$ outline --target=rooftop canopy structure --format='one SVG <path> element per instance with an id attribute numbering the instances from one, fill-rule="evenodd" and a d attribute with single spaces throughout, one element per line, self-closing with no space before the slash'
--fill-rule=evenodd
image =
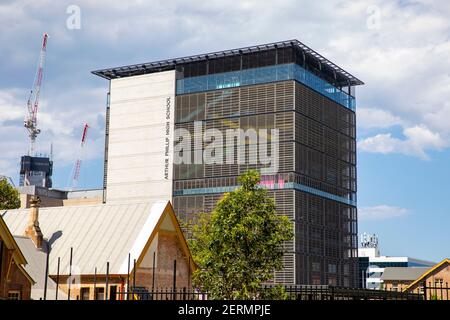
<path id="1" fill-rule="evenodd" d="M 298 40 L 293 40 L 283 41 L 222 51 L 152 62 L 104 69 L 91 72 L 108 80 L 126 77 L 171 70 L 181 71 L 184 77 L 198 76 L 231 71 L 241 70 L 258 67 L 282 64 L 295 62 L 300 65 L 339 88 L 356 86 L 364 84 L 363 82 L 310 48 Z M 255 59 L 255 54 L 259 55 L 259 59 Z"/>

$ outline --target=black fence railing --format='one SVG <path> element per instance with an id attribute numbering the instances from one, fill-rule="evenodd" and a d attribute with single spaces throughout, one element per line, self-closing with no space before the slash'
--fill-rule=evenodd
<path id="1" fill-rule="evenodd" d="M 425 300 L 443 300 L 450 301 L 450 288 L 447 282 L 444 285 L 443 281 L 433 283 L 431 282 L 423 282 L 410 292 L 422 295 Z"/>
<path id="2" fill-rule="evenodd" d="M 365 289 L 323 285 L 297 285 L 293 286 L 285 286 L 284 288 L 289 300 L 423 300 L 423 296 L 416 293 L 410 293 L 391 291 Z M 271 288 L 269 287 L 263 287 L 263 291 L 266 288 Z"/>
<path id="3" fill-rule="evenodd" d="M 450 301 L 450 288 L 447 282 L 435 279 L 433 283 L 422 282 L 406 292 L 404 287 L 398 287 L 390 286 L 388 290 L 378 290 L 322 285 L 302 285 L 284 286 L 288 299 L 295 300 L 445 300 Z M 94 275 L 93 280 L 94 294 L 89 296 L 89 288 L 86 299 L 105 300 L 208 300 L 208 294 L 191 288 L 177 287 L 177 277 L 176 260 L 173 261 L 173 280 L 172 287 L 156 288 L 154 274 L 149 280 L 153 289 L 149 292 L 148 288 L 136 286 L 136 260 L 131 258 L 130 252 L 128 258 L 128 270 L 126 278 L 126 287 L 131 289 L 127 291 L 117 291 L 117 283 L 110 283 L 109 271 L 111 265 L 106 261 L 106 276 L 97 274 L 97 267 L 93 269 Z M 80 292 L 72 287 L 72 275 L 72 266 L 75 265 L 73 249 L 71 246 L 69 258 L 69 279 L 64 279 L 68 285 L 63 298 L 59 293 L 62 282 L 60 275 L 60 257 L 58 257 L 57 273 L 55 278 L 56 288 L 53 295 L 48 297 L 55 300 L 62 299 L 72 300 L 84 299 Z M 255 294 L 255 299 L 269 299 L 274 296 L 269 293 L 273 286 L 268 285 L 262 287 L 259 293 Z M 47 300 L 47 287 L 45 283 L 43 299 Z M 47 261 L 45 279 L 49 278 L 48 269 L 49 258 Z M 155 270 L 155 253 L 153 259 L 153 270 Z M 95 288 L 99 289 L 98 294 Z M 111 287 L 115 287 L 114 292 Z"/>
<path id="4" fill-rule="evenodd" d="M 284 286 L 285 292 L 288 300 L 303 300 L 307 301 L 318 300 L 422 300 L 426 299 L 422 293 L 412 293 L 382 290 L 377 290 L 320 285 L 297 285 L 295 286 Z M 156 288 L 152 292 L 140 287 L 127 291 L 117 292 L 117 300 L 208 300 L 208 294 L 200 291 L 186 288 Z M 264 299 L 270 296 L 270 291 L 274 286 L 263 286 L 258 294 L 256 294 L 255 299 Z"/>
<path id="5" fill-rule="evenodd" d="M 301 285 L 299 286 L 289 286 L 285 287 L 285 291 L 288 295 L 288 299 L 293 300 L 423 300 L 423 296 L 419 294 L 380 290 L 375 290 L 355 288 L 351 288 L 335 286 L 319 285 L 315 286 Z"/>
<path id="6" fill-rule="evenodd" d="M 117 299 L 120 300 L 208 300 L 208 296 L 206 293 L 191 289 L 190 291 L 186 288 L 156 288 L 152 291 L 148 291 L 148 290 L 142 287 L 138 287 L 134 288 L 130 288 L 130 291 L 121 291 L 117 292 Z"/>

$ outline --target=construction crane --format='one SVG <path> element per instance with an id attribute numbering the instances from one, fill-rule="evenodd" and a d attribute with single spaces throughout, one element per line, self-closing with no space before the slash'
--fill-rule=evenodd
<path id="1" fill-rule="evenodd" d="M 77 160 L 76 161 L 73 170 L 71 185 L 70 190 L 74 190 L 77 187 L 80 174 L 80 171 L 83 154 L 83 151 L 86 140 L 89 127 L 90 126 L 86 123 L 85 123 L 83 128 L 81 140 L 80 147 Z"/>
<path id="2" fill-rule="evenodd" d="M 36 73 L 32 88 L 28 99 L 27 106 L 28 111 L 24 121 L 24 125 L 27 129 L 29 133 L 30 142 L 28 154 L 30 156 L 34 156 L 35 148 L 35 142 L 37 135 L 42 131 L 37 128 L 37 115 L 39 103 L 39 99 L 41 88 L 42 83 L 46 52 L 47 46 L 48 34 L 44 33 L 38 64 Z"/>

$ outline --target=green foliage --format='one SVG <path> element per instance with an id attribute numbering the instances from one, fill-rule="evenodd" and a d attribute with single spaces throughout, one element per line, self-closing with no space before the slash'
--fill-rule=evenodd
<path id="1" fill-rule="evenodd" d="M 193 275 L 193 284 L 202 290 L 208 292 L 212 299 L 252 299 L 260 296 L 261 283 L 272 278 L 275 270 L 282 269 L 283 242 L 293 239 L 293 225 L 286 216 L 277 215 L 274 200 L 267 195 L 267 191 L 259 186 L 260 177 L 258 171 L 252 170 L 242 175 L 239 180 L 241 186 L 237 189 L 224 195 L 211 214 L 199 214 L 196 223 L 188 225 L 192 238 L 190 245 L 193 256 L 199 268 Z M 286 298 L 282 288 L 276 288 L 269 293 L 271 298 Z"/>
<path id="2" fill-rule="evenodd" d="M 282 285 L 278 285 L 273 287 L 272 287 L 261 290 L 258 296 L 259 299 L 266 300 L 288 300 L 289 296 Z"/>
<path id="3" fill-rule="evenodd" d="M 13 209 L 19 208 L 20 206 L 20 199 L 18 191 L 12 186 L 11 186 L 5 178 L 1 179 L 0 180 L 0 210 Z"/>
<path id="4" fill-rule="evenodd" d="M 440 300 L 439 296 L 437 294 L 433 294 L 430 296 L 430 300 Z"/>

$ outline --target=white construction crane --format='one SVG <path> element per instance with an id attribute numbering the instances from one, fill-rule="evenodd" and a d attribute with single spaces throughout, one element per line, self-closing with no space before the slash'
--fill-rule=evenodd
<path id="1" fill-rule="evenodd" d="M 41 88 L 42 83 L 46 52 L 48 36 L 48 34 L 44 33 L 38 64 L 36 73 L 32 88 L 28 99 L 27 106 L 27 114 L 24 121 L 24 125 L 27 129 L 29 133 L 30 142 L 28 154 L 30 156 L 34 156 L 35 148 L 35 142 L 37 135 L 42 131 L 37 128 L 37 115 L 39 103 L 39 99 Z"/>

